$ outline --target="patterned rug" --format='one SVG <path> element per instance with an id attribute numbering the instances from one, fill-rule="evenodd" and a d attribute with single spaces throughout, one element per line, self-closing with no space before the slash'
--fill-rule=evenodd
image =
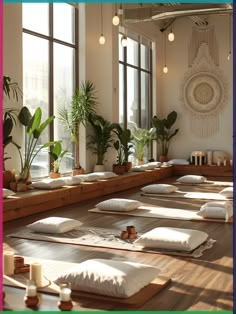
<path id="1" fill-rule="evenodd" d="M 75 230 L 61 234 L 55 234 L 37 233 L 30 230 L 26 228 L 23 230 L 13 234 L 9 235 L 9 237 L 13 237 L 32 240 L 51 242 L 68 244 L 72 244 L 82 246 L 88 246 L 121 250 L 125 250 L 130 251 L 147 253 L 162 254 L 184 256 L 190 257 L 197 258 L 201 256 L 205 250 L 210 249 L 216 241 L 212 239 L 210 239 L 194 250 L 190 252 L 179 251 L 161 250 L 157 250 L 145 248 L 138 246 L 134 244 L 134 240 L 124 240 L 120 238 L 121 230 L 112 229 L 98 228 L 81 226 L 79 230 Z"/>

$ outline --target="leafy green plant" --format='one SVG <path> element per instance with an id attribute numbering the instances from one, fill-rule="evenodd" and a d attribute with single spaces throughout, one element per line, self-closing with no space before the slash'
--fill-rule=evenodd
<path id="1" fill-rule="evenodd" d="M 118 123 L 114 123 L 114 132 L 117 136 L 120 142 L 121 147 L 123 151 L 124 157 L 124 162 L 127 163 L 128 161 L 128 157 L 131 153 L 132 154 L 131 148 L 133 147 L 132 140 L 132 135 L 130 129 L 125 128 L 123 129 Z"/>
<path id="2" fill-rule="evenodd" d="M 101 116 L 96 114 L 90 114 L 88 120 L 93 129 L 93 133 L 92 135 L 88 135 L 88 141 L 87 148 L 91 150 L 93 153 L 97 155 L 97 160 L 96 164 L 99 165 L 103 165 L 104 161 L 104 157 L 107 151 L 110 147 L 112 147 L 113 142 L 112 133 L 114 126 L 113 124 L 106 120 Z"/>
<path id="3" fill-rule="evenodd" d="M 81 168 L 79 160 L 79 128 L 81 124 L 85 126 L 85 125 L 88 120 L 89 115 L 95 113 L 96 104 L 95 87 L 91 81 L 87 80 L 84 82 L 82 82 L 80 88 L 78 88 L 72 98 L 71 104 L 69 107 L 65 106 L 59 109 L 58 112 L 60 121 L 63 123 L 67 131 L 69 131 L 71 136 L 71 140 L 75 145 L 75 168 L 79 169 Z"/>
<path id="4" fill-rule="evenodd" d="M 3 166 L 5 171 L 5 161 L 12 158 L 6 155 L 6 148 L 9 144 L 13 144 L 18 150 L 19 152 L 20 147 L 13 139 L 12 134 L 13 128 L 16 124 L 17 120 L 17 116 L 18 110 L 16 109 L 8 108 L 4 108 L 3 111 L 3 153 L 4 161 Z M 3 76 L 3 90 L 4 96 L 8 98 L 9 100 L 12 99 L 16 99 L 17 102 L 21 96 L 22 98 L 22 92 L 17 82 L 15 81 L 11 78 L 7 76 Z"/>
<path id="5" fill-rule="evenodd" d="M 121 166 L 125 164 L 125 160 L 124 151 L 121 144 L 119 140 L 118 140 L 114 142 L 113 145 L 117 152 L 117 158 L 116 165 L 117 165 Z"/>
<path id="6" fill-rule="evenodd" d="M 57 173 L 61 172 L 60 171 L 60 165 L 62 161 L 64 156 L 68 153 L 68 150 L 62 150 L 62 148 L 61 141 L 56 141 L 53 145 L 51 152 L 50 150 L 49 153 L 50 156 L 53 160 L 53 164 L 52 162 L 54 172 Z"/>
<path id="7" fill-rule="evenodd" d="M 132 141 L 134 145 L 134 152 L 135 156 L 139 161 L 143 161 L 144 160 L 145 150 L 155 137 L 154 138 L 154 134 L 155 136 L 153 128 L 149 129 L 137 128 L 135 128 L 132 135 L 133 137 Z"/>
<path id="8" fill-rule="evenodd" d="M 24 158 L 19 150 L 21 158 L 21 170 L 20 174 L 19 179 L 25 181 L 29 177 L 30 169 L 32 163 L 34 159 L 41 149 L 48 147 L 54 144 L 56 142 L 48 142 L 38 147 L 37 146 L 40 137 L 43 132 L 49 125 L 54 120 L 54 116 L 48 117 L 45 121 L 41 122 L 42 115 L 42 111 L 40 107 L 38 107 L 32 116 L 28 108 L 25 105 L 20 111 L 18 118 L 20 124 L 24 127 L 26 136 L 25 144 L 24 149 Z"/>
<path id="9" fill-rule="evenodd" d="M 155 115 L 152 119 L 152 123 L 155 129 L 157 143 L 160 145 L 161 153 L 161 155 L 166 156 L 167 156 L 172 138 L 178 133 L 179 129 L 172 130 L 172 127 L 176 121 L 177 117 L 177 111 L 173 111 L 168 114 L 167 118 L 161 119 L 156 116 Z"/>

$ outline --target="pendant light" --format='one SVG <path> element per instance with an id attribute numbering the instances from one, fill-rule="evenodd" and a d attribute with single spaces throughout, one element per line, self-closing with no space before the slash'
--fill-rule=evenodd
<path id="1" fill-rule="evenodd" d="M 102 8 L 103 10 L 102 6 L 102 2 L 101 5 L 101 36 L 99 38 L 99 44 L 104 45 L 105 43 L 105 38 L 103 34 L 103 12 Z"/>
<path id="2" fill-rule="evenodd" d="M 168 35 L 168 39 L 170 42 L 174 41 L 175 37 L 174 33 L 173 32 L 171 27 L 170 33 Z"/>
<path id="3" fill-rule="evenodd" d="M 164 74 L 168 73 L 168 68 L 166 64 L 166 35 L 164 32 L 165 43 L 164 48 L 165 60 L 165 64 L 163 68 L 163 73 L 166 73 Z"/>
<path id="4" fill-rule="evenodd" d="M 115 15 L 113 16 L 112 23 L 114 26 L 118 26 L 120 22 L 120 19 L 117 12 L 117 4 L 115 4 Z"/>

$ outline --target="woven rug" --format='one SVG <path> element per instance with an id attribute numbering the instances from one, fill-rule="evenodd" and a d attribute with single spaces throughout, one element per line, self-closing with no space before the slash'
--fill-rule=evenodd
<path id="1" fill-rule="evenodd" d="M 11 237 L 34 240 L 50 242 L 79 245 L 82 246 L 87 246 L 113 249 L 147 253 L 162 254 L 174 255 L 191 257 L 196 258 L 202 256 L 203 252 L 208 249 L 212 248 L 215 240 L 210 239 L 200 246 L 193 251 L 189 252 L 181 251 L 159 250 L 155 250 L 141 247 L 134 244 L 134 240 L 124 240 L 120 238 L 121 230 L 100 228 L 88 227 L 81 226 L 79 230 L 75 230 L 61 234 L 55 234 L 37 233 L 30 230 L 26 228 L 25 229 L 14 234 L 8 235 Z"/>
<path id="2" fill-rule="evenodd" d="M 171 281 L 171 279 L 165 276 L 159 276 L 150 283 L 138 292 L 132 296 L 128 298 L 122 298 L 100 295 L 92 293 L 80 291 L 72 291 L 72 300 L 81 302 L 84 299 L 99 300 L 97 301 L 113 303 L 111 302 L 122 304 L 133 307 L 141 306 L 154 296 L 164 289 Z M 58 286 L 53 282 L 58 276 L 61 273 L 68 270 L 76 265 L 76 263 L 73 263 L 58 261 L 43 259 L 28 257 L 24 257 L 25 263 L 30 264 L 34 262 L 38 262 L 42 265 L 43 279 L 42 285 L 37 290 L 42 293 L 50 294 L 54 295 L 58 295 L 60 290 Z M 3 284 L 7 286 L 24 289 L 26 288 L 27 281 L 29 278 L 29 273 L 22 273 L 9 276 L 3 275 Z"/>
<path id="3" fill-rule="evenodd" d="M 190 210 L 174 208 L 158 207 L 150 205 L 141 205 L 143 206 L 139 206 L 137 209 L 130 211 L 126 212 L 125 210 L 124 212 L 118 211 L 104 211 L 97 208 L 95 208 L 88 210 L 89 212 L 105 214 L 127 215 L 130 216 L 142 217 L 162 219 L 187 220 L 204 222 L 202 221 L 213 222 L 227 223 L 226 222 L 232 223 L 232 217 L 230 217 L 228 221 L 221 219 L 205 218 L 196 214 L 200 211 L 198 210 Z"/>
<path id="4" fill-rule="evenodd" d="M 225 196 L 218 193 L 214 193 L 198 192 L 191 192 L 178 191 L 171 193 L 167 194 L 149 193 L 141 193 L 141 195 L 146 196 L 155 197 L 182 198 L 192 199 L 211 200 L 232 200 L 232 198 L 225 197 Z"/>

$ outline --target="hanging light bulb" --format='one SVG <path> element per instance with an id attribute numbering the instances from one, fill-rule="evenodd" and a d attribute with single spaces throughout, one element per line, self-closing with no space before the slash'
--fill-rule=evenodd
<path id="1" fill-rule="evenodd" d="M 165 36 L 164 49 L 165 62 L 165 66 L 163 68 L 163 73 L 166 73 L 164 74 L 168 73 L 168 67 L 166 65 L 166 34 L 163 35 Z"/>
<path id="2" fill-rule="evenodd" d="M 228 24 L 229 28 L 229 33 L 228 31 L 229 35 L 229 52 L 227 58 L 229 62 L 231 59 L 231 44 L 232 30 L 231 20 L 231 16 L 229 14 L 229 26 Z"/>
<path id="3" fill-rule="evenodd" d="M 106 44 L 105 43 L 105 38 L 103 34 L 101 34 L 101 36 L 99 38 L 99 43 L 102 45 Z"/>
<path id="4" fill-rule="evenodd" d="M 99 38 L 99 44 L 104 45 L 105 43 L 105 38 L 103 34 L 103 17 L 102 2 L 101 4 L 101 36 Z"/>
<path id="5" fill-rule="evenodd" d="M 120 22 L 119 16 L 116 14 L 118 13 L 116 13 L 113 18 L 112 20 L 112 24 L 115 26 L 118 26 Z"/>
<path id="6" fill-rule="evenodd" d="M 165 65 L 163 68 L 163 73 L 166 73 L 164 74 L 168 73 L 168 67 Z"/>
<path id="7" fill-rule="evenodd" d="M 227 57 L 228 61 L 230 61 L 231 57 L 231 53 L 230 51 Z"/>
<path id="8" fill-rule="evenodd" d="M 175 37 L 174 33 L 172 32 L 172 28 L 171 31 L 168 35 L 168 40 L 170 41 L 174 41 Z"/>
<path id="9" fill-rule="evenodd" d="M 127 38 L 124 34 L 121 39 L 121 45 L 124 47 L 126 47 L 128 42 L 127 43 Z"/>

